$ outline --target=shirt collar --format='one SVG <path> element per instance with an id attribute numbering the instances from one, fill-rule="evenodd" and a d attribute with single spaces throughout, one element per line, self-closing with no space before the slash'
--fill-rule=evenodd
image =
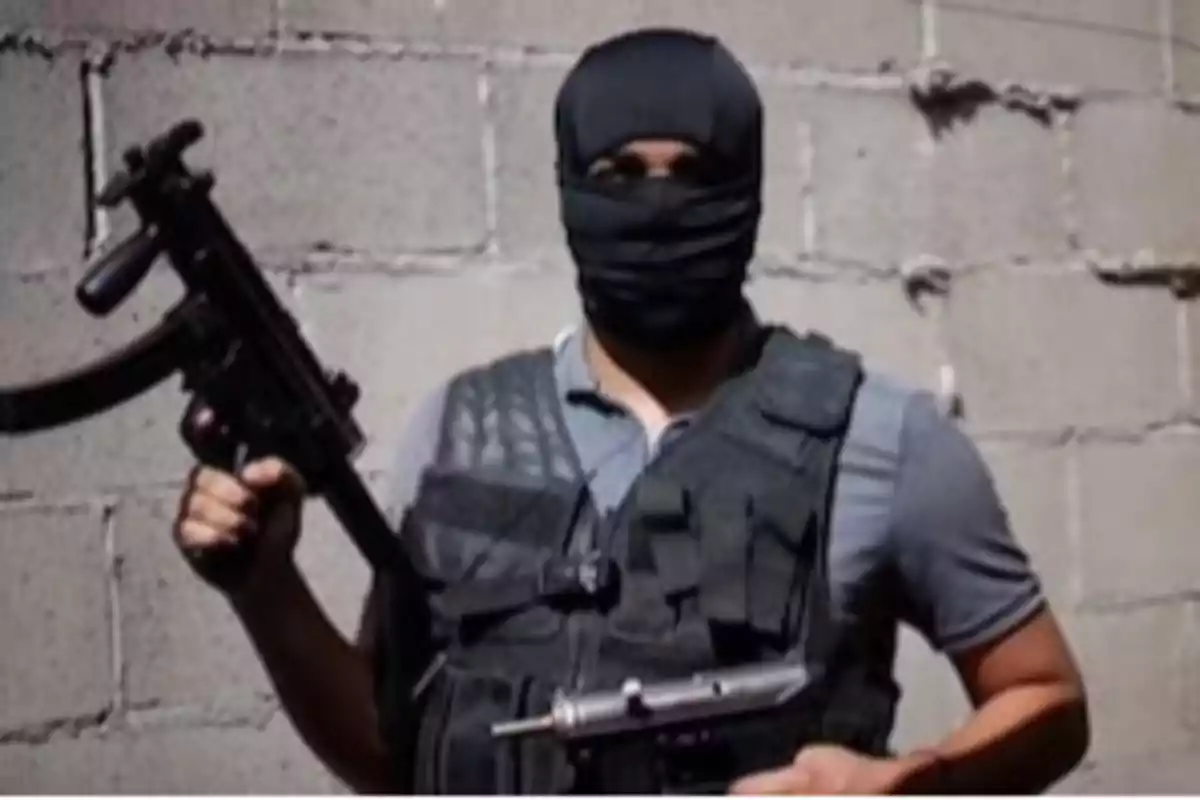
<path id="1" fill-rule="evenodd" d="M 599 394 L 599 386 L 593 375 L 586 356 L 586 324 L 578 323 L 562 333 L 557 340 L 555 350 L 555 367 L 556 379 L 561 399 L 571 402 L 584 394 Z"/>

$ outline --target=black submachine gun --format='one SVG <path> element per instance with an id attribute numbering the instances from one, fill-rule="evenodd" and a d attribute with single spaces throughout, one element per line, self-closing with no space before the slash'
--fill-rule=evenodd
<path id="1" fill-rule="evenodd" d="M 132 147 L 123 154 L 125 169 L 114 176 L 101 191 L 97 202 L 108 209 L 129 202 L 141 220 L 137 232 L 97 256 L 76 288 L 76 298 L 87 312 L 102 317 L 124 302 L 163 254 L 183 282 L 184 296 L 155 327 L 115 353 L 63 375 L 23 386 L 0 388 L 0 436 L 27 434 L 71 423 L 105 411 L 147 391 L 177 372 L 190 400 L 180 425 L 180 434 L 202 462 L 233 468 L 255 455 L 275 455 L 295 466 L 311 494 L 322 496 L 363 557 L 378 571 L 391 576 L 391 591 L 401 591 L 412 618 L 402 622 L 414 637 L 422 635 L 426 609 L 419 579 L 353 465 L 366 439 L 350 412 L 359 399 L 359 387 L 346 373 L 325 370 L 255 263 L 209 197 L 216 180 L 209 172 L 192 172 L 181 159 L 184 151 L 204 136 L 201 123 L 187 119 L 143 146 Z M 196 423 L 208 409 L 216 426 L 207 430 Z"/>

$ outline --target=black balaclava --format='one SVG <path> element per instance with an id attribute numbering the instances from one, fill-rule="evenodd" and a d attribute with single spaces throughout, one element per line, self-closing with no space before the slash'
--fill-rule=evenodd
<path id="1" fill-rule="evenodd" d="M 699 343 L 728 328 L 744 307 L 742 289 L 755 247 L 761 210 L 763 105 L 752 80 L 730 52 L 717 39 L 682 30 L 652 29 L 622 35 L 589 48 L 566 79 L 556 101 L 555 120 L 561 211 L 569 248 L 578 268 L 578 285 L 586 318 L 592 326 L 624 342 L 644 349 L 669 349 Z M 635 180 L 625 184 L 604 184 L 587 176 L 595 159 L 613 154 L 635 139 L 674 139 L 693 145 L 708 163 L 720 165 L 712 180 L 690 185 L 672 178 Z"/>

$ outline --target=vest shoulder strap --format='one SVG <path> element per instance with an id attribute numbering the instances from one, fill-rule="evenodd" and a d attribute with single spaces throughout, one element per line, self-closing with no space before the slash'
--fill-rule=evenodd
<path id="1" fill-rule="evenodd" d="M 439 468 L 521 477 L 523 481 L 577 481 L 581 472 L 563 416 L 556 383 L 553 349 L 547 347 L 518 352 L 459 373 L 449 383 L 435 460 Z"/>
<path id="2" fill-rule="evenodd" d="M 856 353 L 839 348 L 828 338 L 814 331 L 800 337 L 785 328 L 774 328 L 770 334 L 752 379 L 754 401 L 761 413 L 770 420 L 800 428 L 815 436 L 826 436 L 843 431 L 849 422 L 855 395 L 862 379 L 861 357 Z"/>

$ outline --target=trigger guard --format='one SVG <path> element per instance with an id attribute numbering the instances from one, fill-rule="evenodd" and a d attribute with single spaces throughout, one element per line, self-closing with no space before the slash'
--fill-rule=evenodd
<path id="1" fill-rule="evenodd" d="M 204 399 L 197 395 L 190 401 L 179 426 L 180 435 L 195 457 L 202 463 L 228 472 L 232 472 L 241 467 L 239 456 L 240 445 L 229 426 L 216 418 L 216 413 Z M 205 426 L 200 424 L 200 417 L 206 411 L 214 416 L 215 423 Z"/>

